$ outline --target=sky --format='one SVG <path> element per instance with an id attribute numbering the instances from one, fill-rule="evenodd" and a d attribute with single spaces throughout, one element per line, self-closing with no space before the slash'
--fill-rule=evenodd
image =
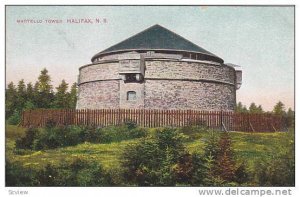
<path id="1" fill-rule="evenodd" d="M 63 78 L 70 84 L 77 81 L 78 68 L 83 65 L 91 63 L 90 59 L 95 54 L 155 24 L 159 24 L 176 33 L 222 58 L 225 63 L 233 63 L 241 66 L 243 70 L 243 84 L 237 92 L 237 100 L 248 106 L 253 102 L 262 106 L 264 110 L 270 111 L 278 101 L 282 101 L 286 107 L 294 109 L 294 7 L 250 6 L 140 6 L 6 6 L 6 83 L 13 81 L 16 85 L 19 80 L 24 79 L 26 83 L 30 82 L 34 83 L 43 68 L 47 68 L 52 80 L 52 85 L 56 88 Z M 91 19 L 94 24 L 74 23 L 67 23 L 73 19 Z M 47 20 L 57 20 L 62 23 L 47 23 Z M 30 22 L 17 23 L 21 20 L 34 20 Z M 96 23 L 94 19 L 98 19 L 101 23 Z"/>

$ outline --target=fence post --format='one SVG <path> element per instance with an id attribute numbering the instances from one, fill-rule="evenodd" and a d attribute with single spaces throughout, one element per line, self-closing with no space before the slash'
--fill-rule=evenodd
<path id="1" fill-rule="evenodd" d="M 220 130 L 223 131 L 223 125 L 222 122 L 223 124 L 222 118 L 223 120 L 223 111 L 222 110 L 220 111 L 219 122 Z"/>

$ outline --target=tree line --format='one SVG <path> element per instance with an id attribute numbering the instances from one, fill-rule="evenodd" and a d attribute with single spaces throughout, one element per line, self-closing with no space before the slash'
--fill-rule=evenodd
<path id="1" fill-rule="evenodd" d="M 17 123 L 23 110 L 28 109 L 45 108 L 49 109 L 50 108 L 55 109 L 68 108 L 72 109 L 76 108 L 77 94 L 77 84 L 73 83 L 71 86 L 70 91 L 68 91 L 70 85 L 63 79 L 59 85 L 55 87 L 56 91 L 55 92 L 51 82 L 51 78 L 46 67 L 41 71 L 37 80 L 34 85 L 30 82 L 26 84 L 22 78 L 16 86 L 13 82 L 9 83 L 6 88 L 5 95 L 6 100 L 5 104 L 6 120 L 12 123 Z"/>
<path id="2" fill-rule="evenodd" d="M 19 81 L 17 85 L 12 82 L 10 82 L 6 88 L 5 96 L 6 96 L 5 108 L 6 114 L 6 120 L 11 119 L 15 123 L 19 121 L 21 112 L 26 109 L 34 109 L 39 108 L 50 109 L 48 108 L 57 109 L 65 109 L 67 108 L 72 109 L 76 109 L 77 93 L 77 84 L 73 82 L 69 92 L 69 84 L 63 79 L 59 85 L 55 87 L 56 91 L 55 92 L 51 82 L 51 78 L 46 67 L 41 71 L 37 80 L 33 85 L 31 82 L 26 84 L 23 79 Z M 235 109 L 236 112 L 245 113 L 265 113 L 261 105 L 256 105 L 254 102 L 250 104 L 249 108 L 248 108 L 240 102 L 238 102 Z M 294 115 L 294 111 L 290 108 L 286 111 L 285 106 L 280 100 L 274 107 L 271 113 L 288 117 L 293 120 Z"/>
<path id="3" fill-rule="evenodd" d="M 286 110 L 285 105 L 280 101 L 278 101 L 273 108 L 274 109 L 270 112 L 264 111 L 261 105 L 256 105 L 253 101 L 250 105 L 248 109 L 247 106 L 242 104 L 242 102 L 238 102 L 236 106 L 235 111 L 241 113 L 251 113 L 255 114 L 268 113 L 272 113 L 276 115 L 283 115 L 281 116 L 289 115 L 293 115 L 294 113 L 294 111 L 290 108 L 287 109 L 289 110 Z"/>
<path id="4" fill-rule="evenodd" d="M 271 113 L 275 115 L 279 115 L 284 117 L 286 121 L 287 126 L 290 127 L 294 127 L 295 123 L 295 112 L 290 108 L 287 109 L 289 110 L 286 110 L 285 105 L 280 101 L 278 101 L 273 108 L 274 109 L 270 112 L 268 112 L 264 111 L 261 105 L 259 105 L 257 106 L 253 101 L 250 105 L 249 108 L 248 108 L 240 102 L 238 102 L 236 106 L 235 111 L 239 113 L 249 113 L 256 114 Z"/>

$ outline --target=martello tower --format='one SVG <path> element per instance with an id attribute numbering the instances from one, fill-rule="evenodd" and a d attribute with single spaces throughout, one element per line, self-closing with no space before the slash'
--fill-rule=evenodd
<path id="1" fill-rule="evenodd" d="M 242 72 L 238 67 L 233 64 L 224 64 L 223 59 L 196 45 L 177 34 L 159 25 L 155 25 L 111 47 L 96 54 L 91 59 L 92 63 L 79 68 L 78 87 L 79 92 L 77 106 L 78 109 L 111 109 L 124 108 L 147 109 L 188 109 L 211 110 L 234 110 L 236 102 L 236 90 L 241 86 L 242 78 Z"/>

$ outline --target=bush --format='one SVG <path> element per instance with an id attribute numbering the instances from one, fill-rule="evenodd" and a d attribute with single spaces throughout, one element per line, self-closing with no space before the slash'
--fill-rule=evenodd
<path id="1" fill-rule="evenodd" d="M 248 182 L 249 180 L 250 182 L 250 176 L 248 172 L 247 167 L 245 163 L 246 162 L 243 162 L 239 165 L 238 166 L 235 171 L 235 182 L 237 182 L 239 184 L 243 184 Z"/>
<path id="2" fill-rule="evenodd" d="M 141 185 L 151 185 L 158 182 L 158 178 L 155 174 L 150 172 L 160 167 L 162 160 L 162 154 L 158 144 L 155 140 L 151 139 L 142 139 L 139 143 L 135 144 L 131 144 L 125 147 L 121 160 L 124 171 L 124 176 L 127 181 L 134 184 Z"/>
<path id="3" fill-rule="evenodd" d="M 6 164 L 6 186 L 108 186 L 114 183 L 113 179 L 110 173 L 108 173 L 103 169 L 101 165 L 95 162 L 89 162 L 83 159 L 79 158 L 75 158 L 73 161 L 61 163 L 57 166 L 52 165 L 48 164 L 45 168 L 40 169 L 36 169 L 26 168 L 19 164 L 20 163 L 13 164 L 7 161 Z"/>
<path id="4" fill-rule="evenodd" d="M 212 130 L 209 130 L 208 133 L 208 137 L 209 138 L 205 139 L 204 154 L 204 155 L 207 159 L 210 155 L 214 161 L 217 157 L 218 151 L 219 153 L 219 148 L 218 143 L 220 138 L 219 134 L 220 133 Z"/>
<path id="5" fill-rule="evenodd" d="M 121 159 L 124 172 L 124 179 L 130 183 L 142 186 L 172 186 L 178 183 L 187 183 L 187 180 L 193 176 L 194 169 L 191 162 L 192 158 L 190 154 L 186 152 L 183 142 L 185 136 L 177 131 L 176 129 L 166 128 L 164 129 L 157 129 L 154 136 L 149 138 L 144 138 L 137 143 L 128 145 L 123 152 Z"/>
<path id="6" fill-rule="evenodd" d="M 130 130 L 137 128 L 137 123 L 131 120 L 126 120 L 124 123 L 125 126 Z"/>
<path id="7" fill-rule="evenodd" d="M 83 137 L 83 131 L 80 127 L 70 126 L 65 126 L 53 127 L 48 125 L 40 134 L 36 140 L 34 142 L 34 148 L 35 150 L 46 149 L 51 149 L 59 147 L 70 146 L 76 145 L 84 141 L 83 140 L 82 135 Z"/>
<path id="8" fill-rule="evenodd" d="M 34 142 L 38 135 L 39 131 L 35 128 L 30 128 L 25 131 L 25 136 L 21 138 L 18 138 L 16 141 L 16 148 L 19 149 L 33 149 L 33 146 Z"/>
<path id="9" fill-rule="evenodd" d="M 47 164 L 47 166 L 43 169 L 37 172 L 36 178 L 38 181 L 40 186 L 56 186 L 59 178 L 59 170 L 53 166 L 49 164 Z"/>
<path id="10" fill-rule="evenodd" d="M 295 161 L 287 156 L 286 156 L 279 155 L 274 158 L 263 161 L 261 161 L 255 165 L 255 172 L 259 186 L 281 186 L 291 187 L 295 186 Z"/>
<path id="11" fill-rule="evenodd" d="M 118 142 L 124 140 L 139 138 L 146 136 L 148 132 L 145 128 L 135 128 L 131 126 L 123 125 L 117 127 L 113 126 L 102 128 L 98 128 L 91 126 L 56 126 L 56 123 L 52 121 L 48 121 L 44 129 L 42 129 L 38 134 L 36 129 L 29 129 L 26 133 L 26 137 L 16 140 L 16 148 L 40 150 L 45 149 L 53 149 L 59 147 L 71 146 L 79 144 L 83 142 L 100 143 L 105 143 Z"/>
<path id="12" fill-rule="evenodd" d="M 99 132 L 98 136 L 100 139 L 98 140 L 102 143 L 106 143 L 117 142 L 124 140 L 133 139 L 143 137 L 147 135 L 147 130 L 143 128 L 137 128 L 130 126 L 126 125 L 122 125 L 117 127 L 115 126 L 111 126 L 100 129 Z"/>
<path id="13" fill-rule="evenodd" d="M 19 163 L 12 163 L 8 161 L 6 161 L 5 164 L 5 182 L 6 186 L 10 187 L 13 186 L 34 186 L 38 185 L 38 182 L 35 177 L 36 177 L 36 172 L 33 170 L 29 168 L 25 168 Z"/>
<path id="14" fill-rule="evenodd" d="M 192 176 L 190 180 L 189 181 L 190 185 L 195 186 L 201 186 L 205 185 L 204 182 L 205 176 L 204 159 L 202 155 L 196 152 L 191 155 L 192 159 Z"/>
<path id="15" fill-rule="evenodd" d="M 19 111 L 15 110 L 12 115 L 8 118 L 8 123 L 12 125 L 18 125 L 20 123 L 21 119 L 21 115 Z"/>
<path id="16" fill-rule="evenodd" d="M 96 127 L 92 126 L 87 126 L 83 127 L 76 127 L 81 130 L 81 135 L 82 141 L 84 141 L 94 143 L 101 143 L 101 132 L 100 134 L 101 129 L 97 129 Z M 76 128 L 75 126 L 74 129 L 76 129 Z"/>
<path id="17" fill-rule="evenodd" d="M 188 137 L 178 131 L 177 129 L 169 128 L 165 128 L 163 129 L 158 129 L 156 130 L 156 134 L 155 136 L 161 149 L 165 149 L 168 148 L 173 149 L 177 151 L 183 151 L 184 147 L 183 142 Z"/>
<path id="18" fill-rule="evenodd" d="M 277 148 L 277 154 L 272 156 L 271 158 L 267 158 L 263 161 L 259 161 L 255 166 L 255 173 L 259 186 L 291 186 L 289 187 L 295 186 L 295 131 L 292 129 L 288 131 L 286 136 L 282 139 L 283 143 Z"/>
<path id="19" fill-rule="evenodd" d="M 208 132 L 208 129 L 206 127 L 200 126 L 186 126 L 179 129 L 179 131 L 190 138 L 188 139 L 191 140 L 191 141 L 199 138 L 200 136 L 201 138 L 201 134 L 204 133 Z"/>
<path id="20" fill-rule="evenodd" d="M 222 132 L 218 144 L 218 149 L 217 156 L 215 160 L 215 168 L 214 166 L 215 175 L 223 180 L 227 182 L 233 182 L 235 179 L 235 171 L 236 165 L 234 157 L 233 159 L 234 154 L 232 148 L 231 138 L 230 137 L 228 132 Z"/>
<path id="21" fill-rule="evenodd" d="M 232 146 L 231 138 L 228 132 L 222 132 L 222 133 L 214 131 L 210 131 L 209 134 L 208 139 L 206 139 L 204 150 L 204 163 L 205 177 L 204 184 L 207 186 L 235 186 L 243 184 L 249 180 L 249 175 L 246 169 L 247 168 L 245 163 L 243 163 L 238 166 L 234 157 L 234 152 Z"/>

